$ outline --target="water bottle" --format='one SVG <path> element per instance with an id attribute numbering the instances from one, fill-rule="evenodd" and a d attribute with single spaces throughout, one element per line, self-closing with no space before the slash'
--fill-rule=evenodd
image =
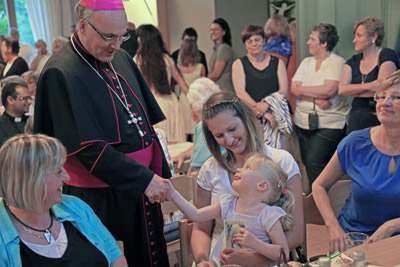
<path id="1" fill-rule="evenodd" d="M 353 267 L 366 267 L 366 257 L 364 252 L 359 251 L 355 251 L 352 256 L 353 260 L 354 258 Z"/>

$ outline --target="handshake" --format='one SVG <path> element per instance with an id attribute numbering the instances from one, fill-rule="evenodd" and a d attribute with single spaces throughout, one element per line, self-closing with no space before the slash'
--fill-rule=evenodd
<path id="1" fill-rule="evenodd" d="M 162 178 L 159 176 L 155 174 L 153 178 L 144 192 L 144 193 L 149 199 L 151 203 L 157 202 L 158 203 L 172 200 L 175 190 L 171 182 L 167 179 Z"/>

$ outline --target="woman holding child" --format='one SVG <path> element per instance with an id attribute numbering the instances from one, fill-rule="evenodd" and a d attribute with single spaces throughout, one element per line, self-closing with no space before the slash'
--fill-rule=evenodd
<path id="1" fill-rule="evenodd" d="M 220 196 L 224 194 L 236 194 L 231 185 L 234 179 L 235 170 L 242 167 L 247 157 L 254 152 L 260 152 L 269 157 L 280 165 L 288 173 L 287 189 L 292 191 L 295 199 L 294 220 L 293 228 L 285 233 L 289 248 L 292 249 L 300 244 L 303 236 L 302 189 L 301 180 L 298 167 L 291 155 L 285 151 L 275 149 L 263 144 L 261 127 L 258 121 L 245 104 L 231 93 L 219 92 L 211 96 L 203 106 L 203 130 L 207 144 L 213 157 L 206 162 L 201 169 L 198 177 L 197 200 L 197 207 L 200 208 L 214 203 L 220 200 Z M 215 266 L 209 260 L 209 255 L 213 253 L 216 242 L 223 229 L 223 223 L 220 218 L 213 221 L 195 223 L 192 236 L 192 252 L 197 266 Z M 258 253 L 239 249 L 226 249 L 221 252 L 220 259 L 220 264 L 238 264 L 242 266 L 255 266 L 271 262 L 271 260 Z M 223 155 L 220 151 L 220 145 L 227 150 Z"/>

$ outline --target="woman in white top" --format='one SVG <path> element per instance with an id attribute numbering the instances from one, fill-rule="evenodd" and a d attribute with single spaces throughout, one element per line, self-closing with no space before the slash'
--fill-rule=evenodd
<path id="1" fill-rule="evenodd" d="M 179 51 L 178 60 L 178 68 L 180 71 L 183 78 L 188 86 L 189 86 L 197 79 L 205 76 L 205 66 L 200 63 L 200 54 L 195 40 L 190 38 L 183 40 Z M 174 91 L 179 95 L 179 101 L 184 120 L 186 132 L 187 135 L 193 135 L 196 124 L 191 115 L 190 105 L 186 97 L 186 93 L 177 86 L 179 89 Z"/>
<path id="2" fill-rule="evenodd" d="M 181 142 L 186 141 L 186 137 L 184 123 L 178 100 L 170 85 L 171 76 L 175 79 L 185 94 L 188 92 L 188 87 L 178 71 L 172 59 L 167 52 L 161 34 L 155 26 L 148 24 L 140 26 L 137 31 L 139 46 L 137 53 L 134 58 L 146 81 L 154 95 L 166 118 L 165 121 L 158 123 L 156 127 L 164 130 L 167 134 L 169 141 L 174 142 Z"/>
<path id="3" fill-rule="evenodd" d="M 311 185 L 322 171 L 334 153 L 338 144 L 345 135 L 346 127 L 346 119 L 350 111 L 350 105 L 348 97 L 338 96 L 338 87 L 343 67 L 345 62 L 343 58 L 334 54 L 332 51 L 339 39 L 335 26 L 321 23 L 312 28 L 308 42 L 309 51 L 314 56 L 305 58 L 301 63 L 292 80 L 292 92 L 296 99 L 296 108 L 294 120 L 299 141 L 302 161 L 305 164 L 309 180 Z"/>
<path id="4" fill-rule="evenodd" d="M 205 103 L 202 110 L 203 130 L 207 144 L 213 157 L 206 162 L 201 169 L 198 177 L 197 198 L 197 207 L 200 208 L 211 204 L 219 200 L 221 195 L 235 193 L 231 185 L 236 168 L 242 167 L 246 158 L 253 152 L 261 152 L 279 164 L 288 174 L 287 188 L 293 192 L 296 200 L 294 215 L 294 225 L 293 229 L 285 233 L 288 240 L 289 248 L 292 249 L 301 244 L 304 231 L 302 205 L 302 185 L 298 167 L 292 156 L 284 150 L 278 150 L 265 145 L 262 140 L 262 132 L 259 122 L 245 104 L 231 93 L 225 92 L 214 93 Z M 216 241 L 223 229 L 223 222 L 216 218 L 214 227 L 214 220 L 195 224 L 192 235 L 192 250 L 195 261 L 198 266 L 214 266 L 209 261 L 209 255 L 213 250 Z M 228 264 L 238 264 L 242 266 L 257 266 L 271 261 L 258 253 L 237 249 L 226 249 L 221 252 L 221 265 Z M 225 147 L 226 152 L 222 154 L 219 146 Z"/>

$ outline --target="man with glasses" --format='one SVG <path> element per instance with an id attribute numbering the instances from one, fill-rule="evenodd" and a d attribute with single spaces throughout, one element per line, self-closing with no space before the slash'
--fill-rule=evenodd
<path id="1" fill-rule="evenodd" d="M 17 77 L 21 80 L 14 80 L 8 83 L 3 83 L 2 93 L 1 98 L 2 103 L 5 108 L 5 112 L 0 117 L 0 145 L 4 143 L 8 139 L 13 136 L 24 132 L 24 128 L 29 117 L 24 114 L 29 111 L 29 107 L 32 102 L 32 98 L 29 94 L 28 88 L 22 77 Z"/>
<path id="2" fill-rule="evenodd" d="M 67 149 L 68 157 L 64 167 L 71 177 L 63 189 L 64 193 L 75 195 L 88 203 L 116 239 L 122 241 L 125 255 L 129 266 L 169 266 L 165 241 L 163 234 L 162 215 L 159 203 L 171 198 L 167 185 L 162 177 L 170 177 L 170 172 L 152 125 L 166 119 L 130 55 L 120 48 L 121 43 L 130 37 L 126 33 L 127 19 L 122 0 L 81 0 L 75 8 L 78 30 L 71 36 L 71 40 L 49 59 L 43 70 L 38 84 L 35 105 L 34 131 L 50 135 L 60 139 Z"/>

